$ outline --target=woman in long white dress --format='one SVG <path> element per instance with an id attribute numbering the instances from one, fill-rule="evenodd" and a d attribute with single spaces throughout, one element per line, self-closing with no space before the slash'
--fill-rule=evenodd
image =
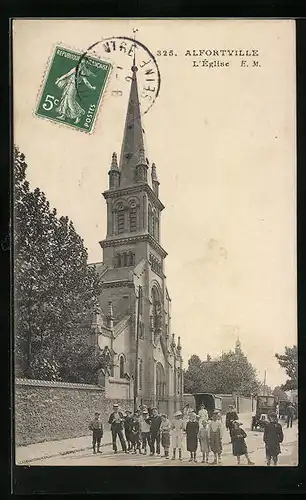
<path id="1" fill-rule="evenodd" d="M 64 120 L 67 118 L 75 120 L 75 123 L 79 123 L 81 118 L 85 113 L 85 111 L 77 101 L 77 85 L 83 83 L 92 90 L 96 90 L 96 87 L 91 85 L 86 76 L 97 76 L 86 67 L 85 59 L 82 59 L 79 66 L 74 67 L 69 72 L 56 79 L 55 84 L 63 91 L 60 99 L 60 103 L 56 110 L 59 114 L 58 119 Z"/>

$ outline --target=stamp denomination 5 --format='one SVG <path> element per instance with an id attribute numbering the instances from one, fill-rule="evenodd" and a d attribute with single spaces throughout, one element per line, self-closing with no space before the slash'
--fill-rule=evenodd
<path id="1" fill-rule="evenodd" d="M 44 84 L 36 111 L 36 115 L 54 121 L 88 132 L 92 131 L 96 115 L 112 66 L 110 62 L 101 60 L 92 56 L 82 57 L 81 52 L 77 52 L 66 48 L 57 46 L 54 53 Z"/>

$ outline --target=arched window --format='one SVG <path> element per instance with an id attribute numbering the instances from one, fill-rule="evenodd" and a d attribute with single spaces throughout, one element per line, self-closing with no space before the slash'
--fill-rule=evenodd
<path id="1" fill-rule="evenodd" d="M 129 252 L 129 264 L 130 266 L 134 266 L 135 264 L 135 256 L 133 252 Z"/>
<path id="2" fill-rule="evenodd" d="M 161 330 L 161 301 L 160 296 L 156 287 L 154 286 L 152 289 L 152 319 L 154 335 L 157 335 Z"/>
<path id="3" fill-rule="evenodd" d="M 152 208 L 150 204 L 149 203 L 148 212 L 148 224 L 149 234 L 153 235 L 153 219 Z"/>
<path id="4" fill-rule="evenodd" d="M 117 211 L 117 232 L 119 233 L 123 233 L 125 230 L 125 210 L 123 204 L 122 204 L 118 206 Z"/>
<path id="5" fill-rule="evenodd" d="M 157 238 L 156 237 L 156 212 L 157 211 L 153 210 L 152 215 L 152 233 L 153 237 Z"/>
<path id="6" fill-rule="evenodd" d="M 143 339 L 144 337 L 144 326 L 142 322 L 140 322 L 139 325 L 139 338 Z M 141 312 L 140 313 L 141 315 Z"/>
<path id="7" fill-rule="evenodd" d="M 125 370 L 125 360 L 123 355 L 121 355 L 119 359 L 120 377 L 120 378 L 124 378 Z"/>
<path id="8" fill-rule="evenodd" d="M 137 207 L 135 202 L 132 202 L 129 209 L 129 226 L 130 232 L 136 232 L 137 230 Z"/>
<path id="9" fill-rule="evenodd" d="M 155 221 L 155 237 L 158 241 L 159 239 L 159 217 L 157 213 Z"/>
<path id="10" fill-rule="evenodd" d="M 165 378 L 165 374 L 164 369 L 161 363 L 158 362 L 156 366 L 156 396 L 159 398 L 163 398 L 165 395 L 165 385 L 166 387 Z"/>
<path id="11" fill-rule="evenodd" d="M 143 362 L 141 358 L 139 361 L 139 390 L 142 390 L 143 371 Z"/>
<path id="12" fill-rule="evenodd" d="M 126 252 L 124 252 L 123 255 L 123 266 L 126 267 L 127 267 L 128 263 L 128 256 Z"/>

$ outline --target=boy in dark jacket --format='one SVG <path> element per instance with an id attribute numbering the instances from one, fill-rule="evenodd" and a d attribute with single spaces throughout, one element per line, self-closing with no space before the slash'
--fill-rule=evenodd
<path id="1" fill-rule="evenodd" d="M 139 416 L 138 412 L 135 412 L 134 416 L 132 418 L 132 425 L 131 434 L 130 438 L 131 438 L 132 449 L 134 454 L 136 454 L 138 449 L 139 454 L 140 452 L 141 454 L 141 434 L 140 429 Z"/>
<path id="2" fill-rule="evenodd" d="M 133 424 L 133 420 L 132 413 L 130 410 L 126 410 L 126 416 L 124 420 L 125 437 L 127 442 L 128 447 L 128 451 L 131 451 L 132 449 L 132 444 L 131 433 Z"/>
<path id="3" fill-rule="evenodd" d="M 283 441 L 283 433 L 281 424 L 278 423 L 276 413 L 272 412 L 269 416 L 269 422 L 265 426 L 264 432 L 263 439 L 265 443 L 266 450 L 267 466 L 270 466 L 272 458 L 275 466 L 277 465 L 278 460 L 278 456 L 281 452 L 280 445 Z"/>
<path id="4" fill-rule="evenodd" d="M 233 405 L 229 405 L 229 410 L 226 414 L 226 419 L 225 424 L 226 428 L 229 432 L 230 436 L 230 441 L 232 444 L 232 434 L 233 422 L 238 420 L 238 415 L 236 411 L 235 410 Z"/>
<path id="5" fill-rule="evenodd" d="M 150 419 L 150 439 L 150 455 L 153 456 L 155 452 L 155 441 L 156 443 L 156 454 L 160 456 L 160 433 L 161 417 L 158 412 L 157 408 L 152 408 L 152 415 Z"/>
<path id="6" fill-rule="evenodd" d="M 95 412 L 94 417 L 94 419 L 90 422 L 89 427 L 89 428 L 92 432 L 92 440 L 93 452 L 95 455 L 96 451 L 96 444 L 97 446 L 97 453 L 101 453 L 100 448 L 101 440 L 103 436 L 103 425 L 100 419 L 100 415 L 99 412 Z"/>

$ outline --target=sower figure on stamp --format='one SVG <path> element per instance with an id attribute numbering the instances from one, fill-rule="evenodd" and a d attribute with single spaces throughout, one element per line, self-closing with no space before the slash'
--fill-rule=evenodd
<path id="1" fill-rule="evenodd" d="M 80 122 L 81 117 L 85 115 L 85 111 L 77 101 L 77 90 L 76 85 L 83 83 L 91 90 L 95 90 L 97 88 L 91 85 L 86 76 L 97 76 L 87 68 L 85 59 L 82 59 L 77 71 L 77 66 L 73 68 L 67 73 L 56 79 L 55 83 L 62 91 L 62 95 L 60 99 L 60 103 L 56 110 L 60 115 L 58 119 L 64 120 L 67 118 L 74 119 L 76 123 Z"/>
<path id="2" fill-rule="evenodd" d="M 229 405 L 229 410 L 226 414 L 226 418 L 225 425 L 227 430 L 229 430 L 230 438 L 230 443 L 232 443 L 232 436 L 231 432 L 233 427 L 233 422 L 238 420 L 238 415 L 236 411 L 235 410 L 233 405 Z"/>
<path id="3" fill-rule="evenodd" d="M 153 456 L 155 452 L 155 441 L 156 443 L 156 454 L 160 456 L 160 435 L 161 417 L 158 412 L 157 408 L 152 408 L 152 415 L 150 419 L 150 444 L 151 456 Z"/>
<path id="4" fill-rule="evenodd" d="M 265 426 L 264 432 L 263 439 L 265 443 L 266 452 L 267 466 L 270 466 L 272 458 L 275 467 L 278 461 L 278 456 L 281 452 L 280 445 L 283 441 L 283 432 L 281 424 L 278 423 L 277 418 L 277 414 L 273 412 L 269 415 L 269 422 Z"/>
<path id="5" fill-rule="evenodd" d="M 123 427 L 124 417 L 122 413 L 119 409 L 118 404 L 114 404 L 113 407 L 113 411 L 110 416 L 108 422 L 111 426 L 112 437 L 112 441 L 114 453 L 117 453 L 117 436 L 118 434 L 119 438 L 121 444 L 122 450 L 126 453 L 127 453 L 127 449 L 125 440 L 123 434 Z"/>
<path id="6" fill-rule="evenodd" d="M 89 428 L 92 432 L 92 439 L 93 453 L 101 453 L 100 448 L 101 440 L 103 436 L 103 425 L 100 419 L 100 413 L 95 411 L 94 418 L 91 422 L 90 421 Z M 97 446 L 97 452 L 96 449 L 96 444 Z"/>

